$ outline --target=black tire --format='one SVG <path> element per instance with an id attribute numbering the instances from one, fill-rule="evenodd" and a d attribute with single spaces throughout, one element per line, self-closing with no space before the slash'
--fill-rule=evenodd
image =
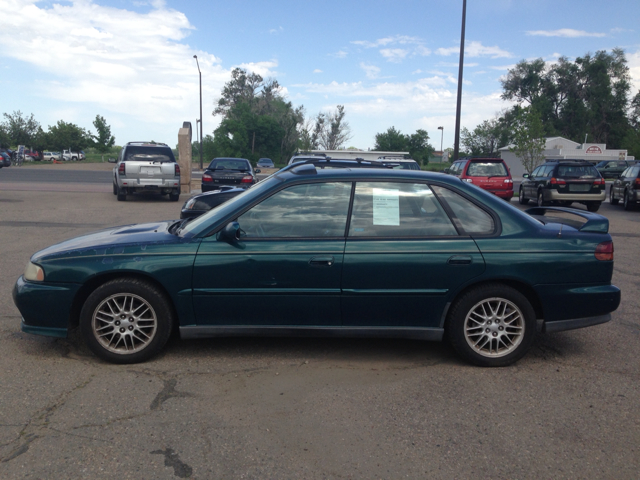
<path id="1" fill-rule="evenodd" d="M 629 191 L 625 189 L 623 199 L 623 206 L 626 211 L 632 210 L 634 202 L 630 199 Z"/>
<path id="2" fill-rule="evenodd" d="M 114 180 L 113 185 L 113 194 L 116 195 L 118 194 L 118 189 L 117 185 Z"/>
<path id="3" fill-rule="evenodd" d="M 174 193 L 173 190 L 169 195 L 169 200 L 173 202 L 178 201 L 180 196 L 180 192 L 178 191 Z"/>
<path id="4" fill-rule="evenodd" d="M 619 203 L 619 199 L 615 198 L 614 195 L 614 189 L 612 184 L 610 191 L 610 204 L 613 205 L 618 205 Z"/>
<path id="5" fill-rule="evenodd" d="M 536 318 L 534 310 L 526 297 L 514 288 L 498 283 L 492 283 L 476 287 L 462 294 L 454 303 L 448 316 L 445 328 L 447 336 L 457 353 L 464 359 L 475 365 L 486 367 L 500 367 L 512 364 L 523 357 L 531 347 L 536 333 Z M 478 312 L 483 313 L 483 318 Z M 495 347 L 496 352 L 491 351 Z"/>
<path id="6" fill-rule="evenodd" d="M 587 210 L 590 212 L 594 212 L 594 213 L 598 211 L 601 205 L 601 202 L 590 202 L 586 204 Z"/>
<path id="7" fill-rule="evenodd" d="M 526 205 L 529 203 L 529 199 L 525 197 L 524 190 L 522 186 L 521 186 L 519 190 L 519 203 L 522 205 Z"/>
<path id="8" fill-rule="evenodd" d="M 151 283 L 137 279 L 120 278 L 112 280 L 100 286 L 89 295 L 82 308 L 80 316 L 80 327 L 83 338 L 93 353 L 100 358 L 111 363 L 128 364 L 143 362 L 158 354 L 165 345 L 171 333 L 174 321 L 172 306 L 163 293 Z"/>
<path id="9" fill-rule="evenodd" d="M 126 201 L 127 198 L 127 194 L 125 190 L 120 188 L 121 187 L 117 187 L 117 191 L 116 193 L 118 202 L 119 201 Z"/>
<path id="10" fill-rule="evenodd" d="M 503 199 L 507 202 L 510 202 L 512 198 L 513 197 L 506 197 Z"/>
<path id="11" fill-rule="evenodd" d="M 546 206 L 547 204 L 548 203 L 544 201 L 544 198 L 542 190 L 539 190 L 537 194 L 537 205 L 540 207 Z"/>

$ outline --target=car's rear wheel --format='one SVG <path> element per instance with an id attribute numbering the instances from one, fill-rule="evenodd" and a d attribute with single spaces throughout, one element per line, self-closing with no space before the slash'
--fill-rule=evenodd
<path id="1" fill-rule="evenodd" d="M 447 321 L 446 329 L 449 340 L 459 355 L 468 361 L 479 366 L 492 367 L 507 366 L 522 358 L 529 349 L 534 339 L 536 327 L 535 312 L 526 297 L 514 288 L 498 283 L 483 285 L 472 289 L 463 294 L 453 305 Z"/>
<path id="2" fill-rule="evenodd" d="M 117 185 L 114 180 L 113 185 L 113 194 L 116 195 L 118 194 L 118 189 Z"/>
<path id="3" fill-rule="evenodd" d="M 525 205 L 529 203 L 529 199 L 525 197 L 524 190 L 522 186 L 521 186 L 519 190 L 519 202 L 521 205 Z"/>
<path id="4" fill-rule="evenodd" d="M 610 204 L 613 205 L 618 205 L 619 201 L 619 199 L 614 196 L 614 190 L 613 186 L 611 186 L 610 195 Z"/>
<path id="5" fill-rule="evenodd" d="M 123 364 L 136 363 L 145 361 L 159 353 L 166 343 L 170 335 L 173 322 L 173 309 L 162 292 L 152 284 L 142 280 L 122 278 L 109 281 L 96 289 L 86 300 L 80 313 L 80 326 L 83 337 L 94 354 L 106 361 Z"/>
<path id="6" fill-rule="evenodd" d="M 537 205 L 540 207 L 546 206 L 547 204 L 548 203 L 544 201 L 544 198 L 542 190 L 539 190 L 537 196 Z"/>
<path id="7" fill-rule="evenodd" d="M 117 187 L 117 193 L 116 191 L 118 201 L 126 201 L 127 197 L 127 193 L 126 192 L 123 188 Z"/>
<path id="8" fill-rule="evenodd" d="M 590 202 L 586 204 L 587 210 L 590 212 L 597 212 L 599 209 L 601 205 L 601 202 Z"/>
<path id="9" fill-rule="evenodd" d="M 173 191 L 169 193 L 169 200 L 172 201 L 178 201 L 180 196 L 180 191 L 174 192 Z"/>

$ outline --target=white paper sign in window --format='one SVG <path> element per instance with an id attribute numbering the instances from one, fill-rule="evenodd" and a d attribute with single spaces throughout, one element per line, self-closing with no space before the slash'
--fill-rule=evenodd
<path id="1" fill-rule="evenodd" d="M 373 225 L 400 226 L 399 211 L 399 189 L 391 189 L 373 188 Z"/>

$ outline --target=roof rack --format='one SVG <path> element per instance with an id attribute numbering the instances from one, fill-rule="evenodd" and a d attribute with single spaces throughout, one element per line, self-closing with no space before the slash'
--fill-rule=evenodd
<path id="1" fill-rule="evenodd" d="M 140 144 L 151 145 L 168 146 L 167 144 L 158 142 L 146 141 L 133 141 L 131 142 L 127 142 L 126 145 Z"/>
<path id="2" fill-rule="evenodd" d="M 304 165 L 316 165 L 320 166 L 333 164 L 333 166 L 343 164 L 347 169 L 349 164 L 356 163 L 360 165 L 364 164 L 368 164 L 373 168 L 392 168 L 393 163 L 384 163 L 374 160 L 366 160 L 360 157 L 353 159 L 354 158 L 337 159 L 329 157 L 323 158 L 322 156 L 317 158 L 309 158 L 288 165 L 279 171 L 281 172 L 291 170 L 294 168 Z"/>
<path id="3" fill-rule="evenodd" d="M 591 163 L 591 162 L 585 159 L 545 159 L 545 163 L 562 163 L 560 162 L 577 163 L 581 162 L 584 163 Z"/>

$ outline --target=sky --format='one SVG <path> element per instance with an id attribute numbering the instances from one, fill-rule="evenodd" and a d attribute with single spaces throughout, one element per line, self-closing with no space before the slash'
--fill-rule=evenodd
<path id="1" fill-rule="evenodd" d="M 0 113 L 18 111 L 35 116 L 45 130 L 60 119 L 95 132 L 92 122 L 98 114 L 106 119 L 119 146 L 129 141 L 153 140 L 175 145 L 182 122 L 199 119 L 199 71 L 193 56 L 197 55 L 202 76 L 203 132 L 210 135 L 222 119 L 211 115 L 222 89 L 237 66 L 278 80 L 287 99 L 297 106 L 304 105 L 308 118 L 343 104 L 353 136 L 345 147 L 374 148 L 375 135 L 393 126 L 406 135 L 425 128 L 435 149 L 453 147 L 462 10 L 462 0 L 332 0 L 316 1 L 254 0 L 80 0 L 74 1 L 0 0 Z M 632 78 L 634 95 L 640 88 L 640 1 L 626 0 L 593 1 L 589 0 L 468 0 L 467 11 L 461 125 L 470 129 L 511 105 L 501 99 L 501 80 L 518 61 L 542 58 L 550 64 L 563 55 L 571 60 L 586 54 L 618 47 L 625 51 Z"/>

